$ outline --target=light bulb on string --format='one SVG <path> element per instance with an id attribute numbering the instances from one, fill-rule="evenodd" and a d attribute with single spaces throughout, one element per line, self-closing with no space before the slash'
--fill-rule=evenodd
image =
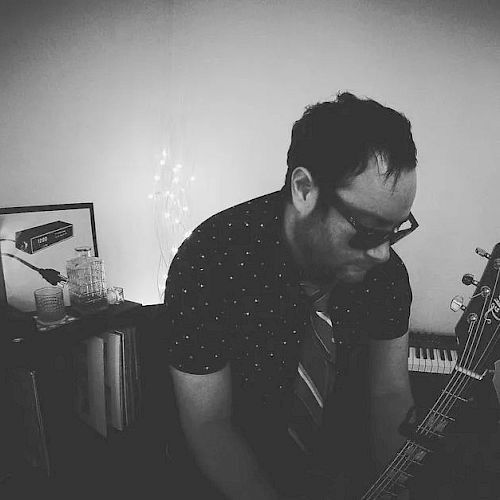
<path id="1" fill-rule="evenodd" d="M 166 147 L 158 158 L 157 169 L 153 177 L 155 185 L 152 193 L 147 197 L 154 200 L 156 213 L 160 216 L 156 218 L 158 243 L 160 247 L 160 267 L 157 274 L 160 279 L 166 280 L 169 267 L 182 241 L 190 237 L 193 231 L 189 230 L 190 204 L 189 187 L 195 178 L 188 163 L 185 164 L 173 155 Z"/>

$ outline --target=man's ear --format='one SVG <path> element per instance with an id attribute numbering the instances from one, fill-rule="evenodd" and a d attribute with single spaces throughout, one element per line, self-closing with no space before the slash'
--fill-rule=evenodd
<path id="1" fill-rule="evenodd" d="M 316 205 L 319 193 L 318 188 L 315 183 L 310 172 L 305 167 L 296 167 L 292 173 L 291 178 L 291 187 L 292 201 L 295 208 L 301 216 L 307 216 L 313 211 Z"/>

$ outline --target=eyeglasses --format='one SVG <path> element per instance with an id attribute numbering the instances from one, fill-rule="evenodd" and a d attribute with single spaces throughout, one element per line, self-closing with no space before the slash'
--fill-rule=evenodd
<path id="1" fill-rule="evenodd" d="M 382 231 L 367 227 L 358 221 L 354 216 L 350 214 L 348 209 L 337 196 L 330 201 L 334 207 L 351 225 L 356 230 L 356 234 L 350 239 L 349 244 L 352 248 L 363 250 L 374 248 L 388 241 L 390 245 L 392 245 L 418 228 L 419 224 L 410 211 L 409 217 L 395 228 L 390 231 Z"/>

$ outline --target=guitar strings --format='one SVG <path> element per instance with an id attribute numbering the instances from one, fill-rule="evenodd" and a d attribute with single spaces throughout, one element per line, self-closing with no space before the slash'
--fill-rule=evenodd
<path id="1" fill-rule="evenodd" d="M 471 381 L 473 377 L 462 372 L 455 371 L 447 385 L 435 404 L 424 419 L 417 427 L 418 432 L 424 430 L 424 435 L 436 434 L 431 426 L 443 425 L 443 431 L 448 423 L 443 418 L 453 407 L 458 397 L 453 393 L 458 389 L 463 392 Z M 394 459 L 384 471 L 378 479 L 363 497 L 364 500 L 376 498 L 372 494 L 384 493 L 388 484 L 401 478 L 402 472 L 408 479 L 408 475 L 402 468 L 407 466 L 411 462 L 417 462 L 416 458 L 419 453 L 428 453 L 421 446 L 408 440 L 403 446 Z M 487 313 L 491 311 L 494 294 L 489 294 L 489 301 L 484 301 L 480 318 L 475 333 L 471 335 L 474 326 L 472 323 L 469 327 L 466 345 L 462 351 L 459 366 L 474 373 L 484 358 L 494 339 L 499 327 L 497 326 L 495 332 L 491 337 L 487 347 L 479 358 L 474 368 L 470 359 L 474 359 L 485 328 L 488 323 Z M 496 276 L 494 289 L 496 291 L 500 272 L 499 270 Z M 390 476 L 389 472 L 394 470 L 397 465 L 396 475 Z M 488 303 L 486 315 L 483 311 Z M 468 347 L 469 342 L 472 342 L 473 348 Z M 440 411 L 432 409 L 437 405 Z M 429 419 L 431 425 L 426 428 Z M 465 354 L 468 358 L 463 363 Z M 413 447 L 409 454 L 406 452 Z M 439 402 L 442 397 L 444 402 Z M 452 391 L 446 391 L 450 387 Z M 449 395 L 443 397 L 443 393 Z M 478 336 L 479 328 L 481 331 Z M 439 417 L 435 418 L 436 413 Z"/>
<path id="2" fill-rule="evenodd" d="M 426 454 L 428 450 L 415 442 L 408 440 L 391 463 L 386 469 L 369 491 L 370 495 L 362 497 L 365 499 L 370 499 L 377 498 L 378 494 L 387 492 L 386 489 L 388 485 L 399 480 L 403 474 L 408 475 L 403 469 L 410 463 L 419 462 L 418 455 L 423 453 Z M 430 434 L 430 428 L 425 428 L 423 424 L 429 419 L 430 415 L 437 412 L 434 410 L 430 410 L 427 416 L 421 424 L 416 428 L 421 431 L 425 430 L 424 434 Z M 470 377 L 463 377 L 464 374 L 455 371 L 453 377 L 457 378 L 461 376 L 465 379 Z M 447 396 L 448 400 L 456 402 L 456 398 L 451 398 Z"/>
<path id="3" fill-rule="evenodd" d="M 377 498 L 378 494 L 386 492 L 386 488 L 390 483 L 400 480 L 402 472 L 406 474 L 402 469 L 408 465 L 409 463 L 418 462 L 417 456 L 421 453 L 427 453 L 426 449 L 409 439 L 396 456 L 394 460 L 390 463 L 369 491 L 369 495 L 362 498 L 365 499 Z M 431 409 L 426 417 L 417 428 L 417 430 L 421 431 L 425 429 L 424 424 L 429 419 L 429 415 L 434 411 Z M 458 373 L 456 371 L 453 377 L 455 377 Z M 452 398 L 447 398 L 451 400 Z"/>

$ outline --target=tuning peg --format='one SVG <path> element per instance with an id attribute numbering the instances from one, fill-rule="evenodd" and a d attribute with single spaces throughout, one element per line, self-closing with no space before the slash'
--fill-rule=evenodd
<path id="1" fill-rule="evenodd" d="M 468 286 L 469 285 L 474 284 L 476 287 L 479 283 L 479 282 L 475 280 L 473 275 L 469 273 L 465 274 L 464 274 L 462 278 L 462 283 Z"/>
<path id="2" fill-rule="evenodd" d="M 466 307 L 463 303 L 464 300 L 462 296 L 461 296 L 456 295 L 452 300 L 450 304 L 450 309 L 455 312 L 466 309 Z"/>
<path id="3" fill-rule="evenodd" d="M 490 254 L 483 249 L 478 247 L 475 250 L 476 253 L 482 257 L 489 259 L 491 256 L 491 254 Z"/>
<path id="4" fill-rule="evenodd" d="M 477 322 L 479 318 L 477 314 L 475 313 L 470 313 L 467 317 L 467 322 L 469 323 L 473 323 Z"/>

